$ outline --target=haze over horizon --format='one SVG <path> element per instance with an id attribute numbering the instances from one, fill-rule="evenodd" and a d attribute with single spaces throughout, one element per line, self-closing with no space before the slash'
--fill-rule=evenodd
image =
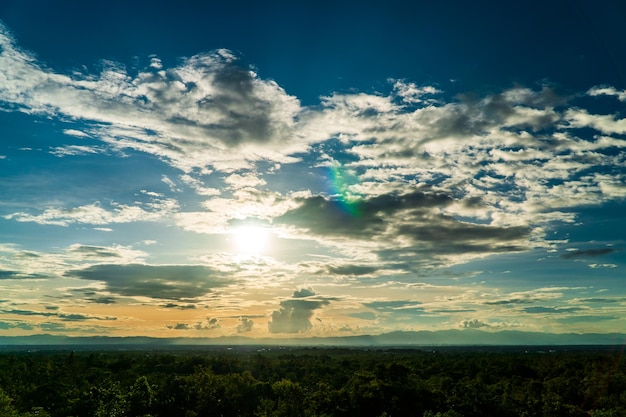
<path id="1" fill-rule="evenodd" d="M 2 1 L 0 12 L 0 337 L 40 334 L 80 336 L 214 337 L 240 335 L 254 338 L 333 337 L 405 331 L 467 329 L 553 333 L 623 333 L 626 326 L 626 215 L 626 28 L 621 22 L 626 6 L 614 1 L 535 2 L 507 5 L 494 1 L 430 3 L 422 2 L 253 2 L 176 6 L 164 1 L 88 4 L 73 0 L 64 2 Z"/>

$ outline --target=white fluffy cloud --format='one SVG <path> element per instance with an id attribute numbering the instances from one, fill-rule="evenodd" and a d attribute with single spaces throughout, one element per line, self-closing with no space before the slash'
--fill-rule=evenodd
<path id="1" fill-rule="evenodd" d="M 132 148 L 158 155 L 184 171 L 215 165 L 230 169 L 260 159 L 288 161 L 285 150 L 295 151 L 304 149 L 298 136 L 294 131 L 295 118 L 300 109 L 299 101 L 287 93 L 273 81 L 262 80 L 252 71 L 239 65 L 234 55 L 225 49 L 187 58 L 177 67 L 165 69 L 160 65 L 152 65 L 133 74 L 117 63 L 105 62 L 101 73 L 96 75 L 75 73 L 68 75 L 56 73 L 40 64 L 32 55 L 19 49 L 6 27 L 0 26 L 0 69 L 0 98 L 6 107 L 26 112 L 63 116 L 92 123 L 91 130 L 82 134 L 98 137 L 119 148 Z"/>

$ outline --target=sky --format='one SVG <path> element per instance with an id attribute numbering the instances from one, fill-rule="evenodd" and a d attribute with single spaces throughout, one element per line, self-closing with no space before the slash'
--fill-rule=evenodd
<path id="1" fill-rule="evenodd" d="M 47 1 L 1 0 L 0 13 L 0 335 L 211 337 L 238 335 L 259 338 L 366 335 L 397 331 L 468 329 L 554 333 L 612 333 L 626 330 L 626 34 L 624 2 L 611 1 L 283 2 Z"/>

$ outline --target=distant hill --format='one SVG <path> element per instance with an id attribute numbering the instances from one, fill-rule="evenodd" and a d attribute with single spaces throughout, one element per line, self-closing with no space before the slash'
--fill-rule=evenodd
<path id="1" fill-rule="evenodd" d="M 196 346 L 203 345 L 254 345 L 317 346 L 366 347 L 389 346 L 403 347 L 416 346 L 520 346 L 557 345 L 626 345 L 626 334 L 617 333 L 603 334 L 596 333 L 582 334 L 556 334 L 533 332 L 511 331 L 489 332 L 471 329 L 461 330 L 427 331 L 398 331 L 376 335 L 366 335 L 335 337 L 252 338 L 240 336 L 227 336 L 212 338 L 183 338 L 119 337 L 95 336 L 91 337 L 72 337 L 46 334 L 14 337 L 8 336 L 0 336 L 0 346 L 84 346 L 101 347 L 112 346 L 125 347 L 150 346 L 155 348 L 188 345 Z"/>

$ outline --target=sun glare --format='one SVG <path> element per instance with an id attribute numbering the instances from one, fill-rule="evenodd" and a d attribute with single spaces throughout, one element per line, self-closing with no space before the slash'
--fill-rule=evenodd
<path id="1" fill-rule="evenodd" d="M 246 255 L 256 255 L 262 253 L 267 248 L 268 238 L 268 233 L 265 228 L 256 226 L 242 226 L 233 230 L 233 236 L 236 249 L 239 253 Z"/>

